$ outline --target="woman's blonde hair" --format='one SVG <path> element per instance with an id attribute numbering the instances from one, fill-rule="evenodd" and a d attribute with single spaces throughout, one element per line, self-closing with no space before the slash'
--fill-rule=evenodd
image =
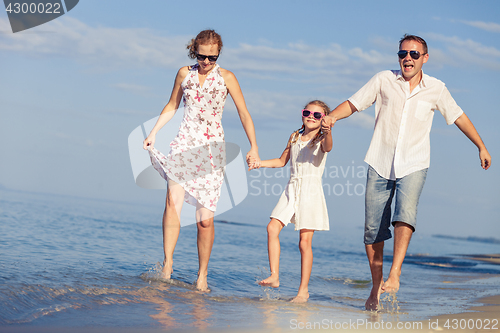
<path id="1" fill-rule="evenodd" d="M 220 35 L 213 30 L 205 30 L 200 32 L 197 36 L 190 41 L 187 46 L 189 58 L 195 59 L 197 54 L 198 48 L 199 45 L 203 45 L 218 44 L 218 53 L 220 54 L 223 45 L 222 40 Z"/>
<path id="2" fill-rule="evenodd" d="M 330 113 L 330 109 L 328 105 L 324 102 L 319 100 L 314 100 L 307 103 L 304 108 L 308 108 L 306 107 L 312 104 L 312 105 L 316 105 L 322 108 L 325 115 L 325 116 L 329 114 Z M 299 135 L 303 133 L 305 129 L 304 125 L 301 126 L 301 127 L 292 134 L 292 138 L 291 142 L 292 144 L 296 142 L 299 136 Z M 324 134 L 321 129 L 320 129 L 316 135 L 310 143 L 311 146 L 313 146 L 319 141 L 322 139 Z"/>

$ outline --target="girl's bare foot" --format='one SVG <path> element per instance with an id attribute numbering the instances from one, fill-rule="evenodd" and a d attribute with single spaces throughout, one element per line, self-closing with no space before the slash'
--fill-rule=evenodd
<path id="1" fill-rule="evenodd" d="M 307 302 L 309 297 L 309 293 L 308 292 L 305 294 L 299 294 L 294 298 L 289 302 L 298 303 L 303 303 Z"/>
<path id="2" fill-rule="evenodd" d="M 265 279 L 258 282 L 259 285 L 267 287 L 278 288 L 279 286 L 279 276 L 277 275 L 272 274 L 271 276 Z"/>
<path id="3" fill-rule="evenodd" d="M 166 262 L 168 261 L 164 260 L 163 265 L 162 271 L 160 277 L 164 279 L 170 279 L 173 272 L 173 267 L 172 269 L 173 264 L 172 262 L 168 263 Z"/>

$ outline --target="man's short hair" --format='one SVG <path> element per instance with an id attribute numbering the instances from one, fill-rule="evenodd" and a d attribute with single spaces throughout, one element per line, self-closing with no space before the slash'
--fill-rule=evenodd
<path id="1" fill-rule="evenodd" d="M 415 41 L 421 44 L 422 44 L 424 50 L 424 54 L 428 53 L 427 43 L 426 43 L 424 39 L 418 36 L 414 35 L 405 34 L 401 39 L 399 42 L 399 48 L 401 48 L 402 43 L 405 41 Z"/>

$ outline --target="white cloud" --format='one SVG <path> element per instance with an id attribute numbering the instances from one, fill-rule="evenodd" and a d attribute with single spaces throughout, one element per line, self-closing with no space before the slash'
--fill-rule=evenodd
<path id="1" fill-rule="evenodd" d="M 475 27 L 489 32 L 500 33 L 500 24 L 492 22 L 472 21 L 460 21 L 463 23 L 467 25 Z"/>
<path id="2" fill-rule="evenodd" d="M 398 68 L 395 50 L 398 45 L 382 36 L 374 36 L 368 46 L 345 47 L 339 44 L 311 45 L 301 41 L 292 42 L 284 46 L 274 45 L 272 41 L 262 40 L 257 44 L 242 43 L 234 47 L 225 47 L 219 61 L 222 66 L 237 72 L 238 76 L 260 80 L 259 91 L 244 90 L 246 98 L 256 116 L 272 113 L 278 119 L 287 119 L 286 115 L 309 98 L 298 89 L 307 86 L 307 91 L 316 91 L 319 96 L 332 94 L 333 98 L 346 98 L 365 83 L 375 73 L 384 69 Z M 71 17 L 64 17 L 46 24 L 44 33 L 28 32 L 0 34 L 0 52 L 11 52 L 35 57 L 46 56 L 71 58 L 92 68 L 128 70 L 136 68 L 156 69 L 161 68 L 177 69 L 180 65 L 189 63 L 185 46 L 192 36 L 170 35 L 164 32 L 149 29 L 115 28 L 88 25 Z M 432 33 L 425 37 L 430 40 L 432 61 L 425 66 L 437 67 L 482 68 L 500 72 L 500 49 L 469 39 Z M 138 94 L 148 94 L 151 90 L 147 87 L 129 83 L 117 83 L 114 88 Z M 365 128 L 373 127 L 373 117 L 359 116 L 349 121 Z M 500 25 L 493 23 L 463 22 L 494 32 Z M 10 30 L 7 19 L 0 19 L 0 30 Z M 298 90 L 270 89 L 274 86 L 280 87 L 287 85 Z"/>
<path id="3" fill-rule="evenodd" d="M 433 41 L 438 42 L 436 49 L 430 48 L 429 54 L 433 57 L 433 55 L 438 55 L 434 59 L 438 62 L 433 65 L 439 66 L 442 65 L 460 67 L 468 66 L 470 68 L 471 65 L 490 70 L 500 71 L 500 50 L 492 46 L 486 46 L 470 39 L 462 39 L 456 36 L 450 37 L 434 33 L 430 33 L 426 35 L 428 39 Z"/>
<path id="4" fill-rule="evenodd" d="M 120 66 L 158 68 L 175 68 L 188 61 L 185 45 L 192 36 L 164 36 L 164 33 L 147 29 L 93 27 L 71 17 L 65 17 L 46 23 L 44 33 L 21 32 L 14 34 L 0 34 L 0 50 L 20 53 L 33 56 L 47 55 L 73 58 L 91 65 L 107 68 L 116 68 Z M 261 74 L 272 73 L 285 73 L 317 77 L 319 71 L 326 75 L 351 75 L 352 71 L 360 72 L 369 69 L 394 63 L 394 57 L 375 50 L 364 50 L 358 47 L 348 50 L 337 44 L 322 46 L 314 46 L 299 42 L 291 43 L 284 47 L 275 47 L 268 41 L 262 41 L 261 45 L 241 44 L 236 48 L 225 48 L 220 59 L 230 68 Z M 7 19 L 0 19 L 0 30 L 10 30 Z"/>
<path id="5" fill-rule="evenodd" d="M 45 55 L 49 56 L 53 55 L 72 58 L 102 67 L 128 66 L 133 65 L 139 67 L 170 67 L 186 59 L 185 45 L 189 37 L 185 36 L 164 37 L 149 29 L 120 29 L 104 27 L 92 27 L 70 17 L 64 17 L 46 24 L 44 32 L 34 33 L 29 31 L 12 34 L 8 33 L 0 34 L 0 50 L 20 53 L 35 56 Z M 10 28 L 7 19 L 0 19 L 0 31 L 8 31 Z"/>
<path id="6" fill-rule="evenodd" d="M 347 123 L 352 125 L 366 129 L 373 130 L 375 124 L 375 120 L 374 116 L 371 115 L 364 112 L 357 112 L 351 116 L 347 119 Z"/>

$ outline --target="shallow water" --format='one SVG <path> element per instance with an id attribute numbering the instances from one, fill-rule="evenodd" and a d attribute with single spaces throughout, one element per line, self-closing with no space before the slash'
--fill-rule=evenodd
<path id="1" fill-rule="evenodd" d="M 283 229 L 281 236 L 281 285 L 279 289 L 263 288 L 255 282 L 268 276 L 266 227 L 242 221 L 216 221 L 216 236 L 209 268 L 209 293 L 200 293 L 193 289 L 197 269 L 196 230 L 194 225 L 183 227 L 174 256 L 173 281 L 160 280 L 158 262 L 162 261 L 161 208 L 30 193 L 0 190 L 0 326 L 119 327 L 164 328 L 290 328 L 293 323 L 329 320 L 337 322 L 362 319 L 373 320 L 373 315 L 362 309 L 371 287 L 370 275 L 362 241 L 362 230 L 358 228 L 340 228 L 332 223 L 330 232 L 315 232 L 313 244 L 314 263 L 310 284 L 310 298 L 308 304 L 294 304 L 287 302 L 296 294 L 300 279 L 300 255 L 298 249 L 298 234 L 291 227 Z M 375 320 L 425 320 L 433 315 L 462 312 L 478 297 L 500 294 L 500 266 L 471 259 L 465 255 L 500 253 L 500 244 L 451 239 L 415 234 L 403 267 L 402 284 L 396 300 L 388 297 L 383 303 L 384 308 Z M 391 260 L 391 246 L 388 241 L 385 267 L 388 272 Z"/>

